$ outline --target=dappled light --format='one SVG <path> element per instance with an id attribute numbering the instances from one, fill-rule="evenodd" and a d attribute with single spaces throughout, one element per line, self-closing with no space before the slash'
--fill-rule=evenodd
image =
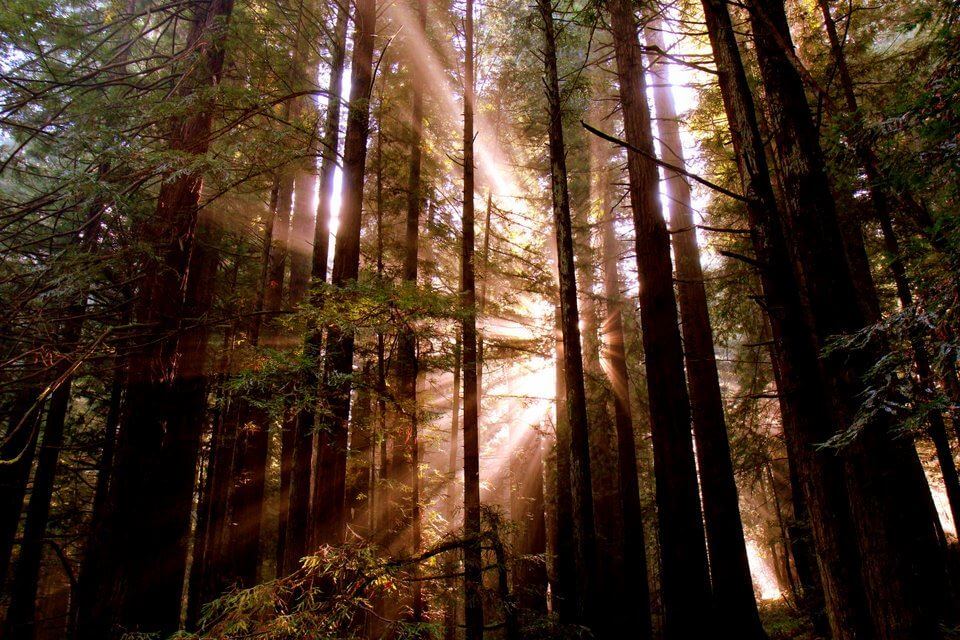
<path id="1" fill-rule="evenodd" d="M 956 209 L 960 19 L 950 2 L 808 1 L 360 0 L 12 0 L 0 7 L 0 596 L 0 637 L 11 640 L 242 639 L 447 640 L 594 639 L 695 640 L 721 635 L 751 640 L 947 640 L 957 633 L 960 397 L 960 232 Z"/>

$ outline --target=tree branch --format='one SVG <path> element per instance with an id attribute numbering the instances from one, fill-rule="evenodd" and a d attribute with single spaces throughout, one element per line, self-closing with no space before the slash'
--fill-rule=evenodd
<path id="1" fill-rule="evenodd" d="M 750 199 L 727 189 L 708 180 L 681 168 L 661 160 L 655 155 L 638 148 L 630 143 L 603 132 L 595 128 L 581 120 L 581 125 L 588 131 L 601 138 L 640 154 L 649 159 L 659 166 L 689 178 L 713 190 L 723 194 L 738 201 L 748 203 Z"/>

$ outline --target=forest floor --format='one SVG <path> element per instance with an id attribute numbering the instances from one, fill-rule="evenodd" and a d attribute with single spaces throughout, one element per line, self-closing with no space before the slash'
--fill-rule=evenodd
<path id="1" fill-rule="evenodd" d="M 821 636 L 815 632 L 807 616 L 792 606 L 784 599 L 767 601 L 760 604 L 760 613 L 763 625 L 772 640 L 821 640 Z"/>

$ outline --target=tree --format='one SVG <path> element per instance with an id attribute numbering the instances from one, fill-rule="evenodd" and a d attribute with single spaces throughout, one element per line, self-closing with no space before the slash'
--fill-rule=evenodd
<path id="1" fill-rule="evenodd" d="M 560 306 L 560 328 L 563 344 L 563 372 L 565 383 L 565 413 L 570 432 L 570 474 L 573 535 L 576 572 L 576 622 L 591 625 L 597 622 L 595 585 L 596 539 L 591 478 L 585 385 L 581 347 L 569 195 L 562 124 L 561 100 L 557 66 L 552 7 L 548 0 L 539 0 L 538 7 L 543 24 L 544 44 L 544 70 L 549 116 L 548 131 L 554 229 L 556 235 Z"/>
<path id="2" fill-rule="evenodd" d="M 893 637 L 899 634 L 932 634 L 945 610 L 946 581 L 927 485 L 912 445 L 892 434 L 886 416 L 870 416 L 861 424 L 854 423 L 861 401 L 862 381 L 882 345 L 871 345 L 855 353 L 821 358 L 822 375 L 830 384 L 836 404 L 834 419 L 839 429 L 854 427 L 858 433 L 845 448 L 844 461 L 851 512 L 862 556 L 861 572 L 874 628 L 879 637 Z M 804 94 L 802 80 L 789 60 L 790 37 L 782 2 L 751 2 L 751 18 L 762 77 L 781 164 L 784 196 L 783 219 L 791 244 L 794 269 L 806 303 L 804 308 L 820 349 L 824 348 L 832 337 L 858 331 L 873 321 L 872 283 L 857 279 L 844 244 L 818 141 Z M 897 553 L 892 549 L 911 549 Z"/>
<path id="3" fill-rule="evenodd" d="M 195 170 L 169 176 L 158 191 L 156 214 L 139 229 L 158 252 L 147 262 L 133 314 L 138 322 L 156 327 L 131 359 L 128 373 L 126 414 L 121 432 L 110 510 L 102 537 L 90 552 L 100 565 L 90 578 L 83 597 L 92 599 L 79 605 L 79 637 L 109 637 L 113 625 L 144 631 L 173 632 L 178 624 L 194 474 L 203 415 L 205 387 L 203 361 L 208 333 L 204 324 L 183 331 L 185 318 L 201 319 L 209 303 L 210 290 L 200 278 L 205 268 L 188 270 L 188 265 L 204 264 L 210 256 L 191 242 L 197 225 L 203 175 Z M 218 87 L 225 57 L 224 28 L 233 10 L 233 2 L 216 0 L 194 10 L 187 49 L 197 63 L 179 86 L 182 99 Z M 178 117 L 169 123 L 170 150 L 190 157 L 207 151 L 214 113 L 208 103 L 191 115 Z M 113 589 L 116 580 L 128 586 L 118 599 Z M 141 553 L 143 543 L 152 550 L 150 554 Z"/>
<path id="4" fill-rule="evenodd" d="M 704 612 L 710 610 L 710 587 L 692 441 L 690 433 L 690 406 L 683 369 L 683 355 L 673 283 L 669 236 L 659 203 L 657 167 L 651 160 L 654 156 L 650 114 L 646 102 L 646 90 L 636 20 L 630 3 L 621 0 L 608 2 L 626 137 L 631 203 L 636 234 L 635 243 L 640 284 L 640 308 L 654 449 L 662 570 L 662 595 L 665 611 L 665 629 L 668 638 L 683 638 L 700 633 L 706 621 Z"/>
<path id="5" fill-rule="evenodd" d="M 749 567 L 725 418 L 697 234 L 691 203 L 691 191 L 684 175 L 667 170 L 665 183 L 670 212 L 671 240 L 674 253 L 684 352 L 692 413 L 715 608 L 730 629 L 740 629 L 744 637 L 766 638 L 758 614 Z M 676 110 L 664 61 L 660 58 L 653 65 L 655 75 L 654 98 L 658 120 L 660 157 L 671 165 L 686 169 Z M 659 21 L 646 25 L 646 40 L 651 51 L 666 52 Z"/>
<path id="6" fill-rule="evenodd" d="M 473 0 L 467 0 L 464 22 L 465 56 L 464 69 L 463 156 L 463 201 L 461 255 L 461 301 L 463 316 L 461 324 L 463 396 L 464 544 L 463 552 L 466 640 L 480 640 L 483 636 L 484 613 L 481 596 L 482 568 L 478 422 L 479 404 L 477 372 L 476 286 L 475 282 L 474 141 L 474 29 Z"/>

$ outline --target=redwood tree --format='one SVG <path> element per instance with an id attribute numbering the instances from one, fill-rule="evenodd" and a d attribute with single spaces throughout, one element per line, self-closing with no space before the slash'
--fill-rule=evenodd
<path id="1" fill-rule="evenodd" d="M 662 596 L 665 613 L 665 632 L 668 638 L 689 638 L 704 632 L 710 611 L 710 586 L 690 423 L 690 404 L 686 389 L 679 321 L 673 285 L 669 235 L 659 201 L 659 175 L 654 159 L 653 140 L 636 18 L 629 0 L 610 0 L 607 5 L 610 15 L 626 140 L 631 146 L 627 152 L 630 200 L 633 213 L 636 255 L 640 284 L 640 309 L 653 444 L 662 570 Z"/>
<path id="2" fill-rule="evenodd" d="M 205 403 L 205 381 L 202 374 L 207 332 L 202 320 L 209 283 L 202 281 L 203 270 L 189 270 L 193 280 L 187 280 L 202 187 L 202 174 L 195 170 L 170 175 L 159 190 L 156 213 L 139 229 L 157 251 L 146 259 L 134 311 L 136 321 L 151 328 L 150 335 L 142 338 L 136 354 L 130 359 L 126 412 L 117 459 L 116 480 L 112 487 L 111 508 L 101 537 L 89 552 L 97 565 L 81 595 L 90 599 L 80 604 L 78 635 L 85 638 L 111 637 L 114 624 L 135 631 L 170 633 L 178 627 L 195 470 Z M 233 10 L 232 0 L 215 0 L 195 8 L 187 44 L 198 64 L 191 66 L 181 86 L 181 98 L 207 91 L 219 85 L 224 59 L 225 26 Z M 209 146 L 213 111 L 208 101 L 191 114 L 175 118 L 170 124 L 170 149 L 189 157 L 205 153 Z M 202 319 L 196 327 L 183 331 L 184 320 L 190 317 Z M 116 583 L 127 585 L 122 594 L 113 589 Z"/>
<path id="3" fill-rule="evenodd" d="M 696 444 L 696 449 L 715 607 L 727 629 L 736 629 L 743 638 L 765 638 L 766 634 L 761 626 L 749 567 L 725 417 L 711 324 L 691 199 L 690 185 L 682 174 L 667 169 L 665 186 L 670 212 L 671 238 L 674 256 L 685 359 Z M 677 115 L 666 67 L 662 57 L 654 60 L 654 99 L 658 121 L 660 158 L 684 171 L 685 162 Z M 658 20 L 646 26 L 646 39 L 655 56 L 667 52 Z"/>

